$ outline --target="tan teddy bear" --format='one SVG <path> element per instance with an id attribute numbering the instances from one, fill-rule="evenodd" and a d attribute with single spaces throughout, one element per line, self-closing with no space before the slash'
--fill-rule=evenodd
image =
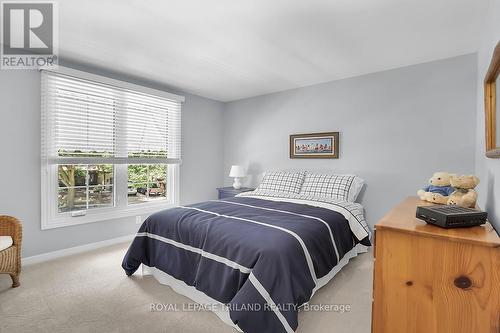
<path id="1" fill-rule="evenodd" d="M 429 181 L 430 185 L 428 185 L 425 189 L 417 191 L 417 194 L 421 200 L 428 201 L 433 203 L 442 204 L 447 204 L 448 202 L 449 195 L 456 190 L 450 186 L 450 181 L 452 176 L 456 176 L 454 174 L 450 174 L 446 172 L 436 172 Z"/>
<path id="2" fill-rule="evenodd" d="M 456 189 L 449 197 L 447 203 L 449 205 L 458 205 L 464 207 L 475 208 L 477 200 L 477 193 L 474 189 L 479 183 L 480 181 L 478 177 L 471 175 L 465 175 L 459 176 L 453 175 L 450 180 L 450 185 Z"/>

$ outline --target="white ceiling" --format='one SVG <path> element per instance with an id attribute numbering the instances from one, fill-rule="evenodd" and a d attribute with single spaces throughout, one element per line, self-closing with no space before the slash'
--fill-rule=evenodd
<path id="1" fill-rule="evenodd" d="M 222 101 L 229 101 L 419 63 L 475 52 L 478 48 L 480 25 L 487 8 L 487 0 L 213 0 L 182 0 L 176 1 L 142 0 L 60 0 L 59 5 L 59 20 L 60 56 L 178 88 L 188 92 Z"/>

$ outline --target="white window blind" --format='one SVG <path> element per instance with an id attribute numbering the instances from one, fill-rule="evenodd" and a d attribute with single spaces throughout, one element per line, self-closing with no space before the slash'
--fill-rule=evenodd
<path id="1" fill-rule="evenodd" d="M 177 164 L 181 163 L 181 113 L 182 97 L 166 93 L 162 96 L 127 87 L 113 85 L 114 80 L 88 75 L 89 79 L 65 73 L 42 70 L 43 135 L 42 156 L 48 164 L 88 164 L 93 163 L 126 164 L 152 164 L 156 163 Z"/>

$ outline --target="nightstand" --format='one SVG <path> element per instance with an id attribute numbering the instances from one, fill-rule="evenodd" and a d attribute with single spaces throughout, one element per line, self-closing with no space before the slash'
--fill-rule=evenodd
<path id="1" fill-rule="evenodd" d="M 372 318 L 372 333 L 403 332 L 448 333 L 488 333 L 499 332 L 500 294 L 500 238 L 489 223 L 483 225 L 466 228 L 444 229 L 426 223 L 415 217 L 416 206 L 432 205 L 415 197 L 410 197 L 402 202 L 380 220 L 375 226 L 376 231 Z"/>
<path id="2" fill-rule="evenodd" d="M 220 188 L 217 188 L 218 192 L 218 199 L 222 199 L 226 198 L 233 197 L 241 193 L 242 193 L 255 190 L 254 188 L 244 187 L 239 188 L 241 189 L 235 189 L 232 187 L 224 187 Z"/>

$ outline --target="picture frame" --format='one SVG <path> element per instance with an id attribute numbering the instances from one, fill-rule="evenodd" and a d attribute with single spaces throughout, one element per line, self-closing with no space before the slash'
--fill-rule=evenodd
<path id="1" fill-rule="evenodd" d="M 290 158 L 295 159 L 299 158 L 310 159 L 339 159 L 339 132 L 323 132 L 321 133 L 295 134 L 290 135 Z"/>

